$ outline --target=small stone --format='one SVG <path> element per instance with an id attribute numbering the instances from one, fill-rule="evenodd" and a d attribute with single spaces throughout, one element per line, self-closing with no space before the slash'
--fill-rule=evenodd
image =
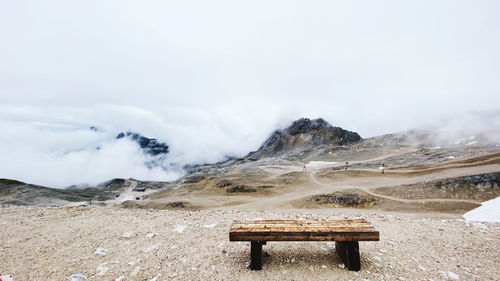
<path id="1" fill-rule="evenodd" d="M 82 281 L 87 280 L 87 277 L 85 275 L 79 274 L 71 274 L 68 278 L 69 281 Z"/>
<path id="2" fill-rule="evenodd" d="M 142 252 L 149 252 L 157 248 L 158 247 L 160 246 L 158 245 L 152 245 L 142 250 Z"/>
<path id="3" fill-rule="evenodd" d="M 294 264 L 296 263 L 296 258 L 294 257 L 292 257 L 290 261 L 293 265 Z"/>
<path id="4" fill-rule="evenodd" d="M 136 276 L 138 274 L 141 269 L 141 268 L 142 267 L 139 266 L 135 267 L 135 268 L 131 274 L 132 276 Z"/>
<path id="5" fill-rule="evenodd" d="M 338 267 L 344 269 L 345 268 L 345 264 L 341 263 L 342 264 L 338 264 Z"/>
<path id="6" fill-rule="evenodd" d="M 132 237 L 133 235 L 133 233 L 131 232 L 127 232 L 123 233 L 122 237 L 124 238 L 128 238 L 127 239 Z"/>
<path id="7" fill-rule="evenodd" d="M 98 276 L 102 276 L 106 274 L 109 269 L 109 268 L 104 265 L 106 264 L 101 264 L 103 265 L 99 265 L 96 270 Z"/>
<path id="8" fill-rule="evenodd" d="M 94 253 L 94 254 L 104 256 L 106 256 L 106 252 L 107 250 L 103 248 L 97 248 Z"/>
<path id="9" fill-rule="evenodd" d="M 314 267 L 313 266 L 309 266 L 309 270 L 312 271 L 314 271 Z"/>
<path id="10" fill-rule="evenodd" d="M 322 265 L 321 268 L 323 269 L 327 269 L 327 266 L 326 265 Z"/>
<path id="11" fill-rule="evenodd" d="M 123 281 L 125 279 L 125 275 L 124 277 L 123 275 L 115 279 L 115 281 Z"/>
<path id="12" fill-rule="evenodd" d="M 188 226 L 184 225 L 175 225 L 173 230 L 171 230 L 178 233 L 182 233 L 185 229 Z"/>
<path id="13" fill-rule="evenodd" d="M 14 277 L 11 275 L 1 275 L 0 273 L 0 281 L 14 281 Z"/>
<path id="14" fill-rule="evenodd" d="M 455 280 L 459 280 L 459 276 L 453 272 L 449 271 L 448 272 L 448 278 Z"/>
<path id="15" fill-rule="evenodd" d="M 148 238 L 152 238 L 158 234 L 159 233 L 156 233 L 152 232 L 154 233 L 149 233 L 146 235 Z"/>

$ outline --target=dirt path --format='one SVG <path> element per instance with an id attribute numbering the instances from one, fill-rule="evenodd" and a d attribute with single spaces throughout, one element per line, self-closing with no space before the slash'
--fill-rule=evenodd
<path id="1" fill-rule="evenodd" d="M 364 186 L 359 186 L 355 188 L 369 194 L 373 196 L 395 201 L 409 203 L 415 203 L 438 202 L 454 202 L 461 203 L 459 202 L 467 203 L 480 204 L 480 202 L 475 200 L 461 199 L 447 199 L 449 198 L 443 199 L 406 199 L 389 196 L 378 194 L 374 192 L 370 191 L 371 188 Z M 325 183 L 318 181 L 315 175 L 319 171 L 315 171 L 308 174 L 312 182 L 318 185 L 327 187 L 331 187 L 331 184 Z"/>
<path id="2" fill-rule="evenodd" d="M 297 163 L 297 165 L 277 165 L 275 164 L 258 166 L 260 168 L 269 173 L 276 176 L 292 172 L 302 172 L 304 164 L 307 168 L 307 172 L 320 170 L 323 169 L 328 168 L 343 167 L 345 162 L 344 160 L 340 160 L 336 161 L 332 161 L 331 164 L 322 165 L 317 167 L 309 166 L 309 163 Z M 406 154 L 417 151 L 417 149 L 406 149 L 402 150 L 398 150 L 391 153 L 386 154 L 376 157 L 367 159 L 351 161 L 350 160 L 349 165 L 370 162 L 374 161 L 383 160 L 392 157 Z M 327 161 L 308 161 L 311 162 L 329 162 Z"/>
<path id="3" fill-rule="evenodd" d="M 241 208 L 262 208 L 268 206 L 288 206 L 291 201 L 339 190 L 352 189 L 357 189 L 373 196 L 399 202 L 408 203 L 448 202 L 480 204 L 477 200 L 442 198 L 444 199 L 404 199 L 375 193 L 371 190 L 375 188 L 391 186 L 398 186 L 402 184 L 408 184 L 460 176 L 470 175 L 487 172 L 495 172 L 500 171 L 500 164 L 481 165 L 499 158 L 496 156 L 491 159 L 487 159 L 476 163 L 458 164 L 452 162 L 434 166 L 424 170 L 398 169 L 390 170 L 390 174 L 406 175 L 416 171 L 418 175 L 406 178 L 394 178 L 379 176 L 379 170 L 371 169 L 357 169 L 348 171 L 358 171 L 370 173 L 370 175 L 377 172 L 377 176 L 369 176 L 360 178 L 352 177 L 326 183 L 318 180 L 316 174 L 321 171 L 326 169 L 345 166 L 342 162 L 338 162 L 317 167 L 312 166 L 308 168 L 306 173 L 310 180 L 311 184 L 306 188 L 294 188 L 292 192 L 288 192 L 256 200 L 242 205 Z M 265 166 L 261 167 L 268 172 L 276 175 L 280 175 L 291 172 L 302 172 L 302 166 L 274 166 L 273 170 Z M 349 162 L 351 164 L 369 162 L 388 158 L 394 156 L 408 153 L 410 151 L 406 150 L 404 151 L 398 151 L 378 157 L 362 160 Z M 344 173 L 342 169 L 334 173 Z"/>
<path id="4" fill-rule="evenodd" d="M 135 200 L 136 197 L 140 197 L 152 194 L 158 191 L 156 190 L 146 190 L 143 192 L 137 192 L 132 190 L 137 187 L 138 182 L 134 180 L 130 180 L 128 179 L 126 180 L 129 184 L 129 185 L 120 195 L 115 198 L 111 200 L 104 201 L 105 204 L 109 206 L 114 206 L 120 204 L 125 201 L 128 200 Z"/>
<path id="5" fill-rule="evenodd" d="M 420 169 L 410 169 L 406 168 L 388 169 L 385 174 L 381 175 L 379 169 L 342 169 L 345 162 L 336 162 L 318 161 L 317 166 L 311 164 L 303 174 L 303 163 L 297 162 L 291 162 L 275 164 L 270 163 L 257 166 L 242 167 L 241 177 L 236 173 L 232 174 L 232 180 L 240 185 L 256 186 L 255 177 L 247 177 L 243 170 L 258 167 L 261 171 L 262 184 L 273 186 L 276 188 L 260 189 L 253 193 L 220 193 L 218 188 L 212 188 L 213 183 L 209 182 L 208 189 L 205 184 L 169 193 L 165 197 L 152 199 L 165 204 L 176 201 L 184 201 L 196 208 L 211 208 L 224 207 L 243 210 L 248 209 L 258 210 L 281 209 L 313 206 L 308 203 L 313 196 L 331 193 L 338 191 L 358 189 L 372 196 L 380 198 L 401 206 L 409 203 L 428 204 L 458 205 L 462 204 L 477 205 L 481 202 L 473 199 L 441 198 L 425 198 L 413 199 L 399 198 L 397 194 L 378 194 L 375 189 L 385 187 L 398 187 L 402 185 L 415 184 L 437 180 L 500 171 L 500 158 L 498 154 L 459 160 L 463 163 L 447 162 L 426 166 L 420 166 Z M 349 161 L 350 164 L 362 163 L 372 161 L 379 161 L 392 156 L 410 153 L 415 150 L 406 149 L 391 152 L 385 155 L 357 161 Z M 151 205 L 146 201 L 145 206 L 155 206 L 154 201 L 151 201 Z"/>

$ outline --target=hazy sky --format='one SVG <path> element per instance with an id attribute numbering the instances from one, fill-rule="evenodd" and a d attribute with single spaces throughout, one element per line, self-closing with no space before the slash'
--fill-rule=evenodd
<path id="1" fill-rule="evenodd" d="M 199 157 L 198 147 L 208 154 L 205 159 L 214 159 L 225 153 L 243 153 L 256 148 L 275 127 L 300 117 L 323 117 L 331 123 L 358 132 L 364 137 L 402 130 L 431 122 L 445 115 L 467 111 L 499 108 L 500 101 L 500 1 L 150 1 L 4 1 L 0 10 L 0 126 L 18 131 L 26 124 L 36 123 L 37 130 L 65 126 L 79 128 L 95 125 L 106 128 L 111 136 L 118 130 L 132 129 L 165 140 L 184 151 L 193 151 L 193 158 Z M 4 137 L 2 145 L 17 141 Z"/>

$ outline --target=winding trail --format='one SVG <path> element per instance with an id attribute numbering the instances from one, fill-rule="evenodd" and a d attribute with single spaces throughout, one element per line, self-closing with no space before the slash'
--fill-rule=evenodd
<path id="1" fill-rule="evenodd" d="M 137 192 L 132 190 L 137 187 L 138 183 L 136 180 L 125 179 L 128 183 L 129 184 L 127 188 L 120 193 L 120 195 L 110 200 L 104 201 L 105 204 L 108 205 L 112 206 L 120 204 L 126 201 L 127 197 L 132 197 L 134 198 L 139 197 L 143 197 L 154 193 L 158 191 L 156 190 L 150 189 L 143 192 Z"/>
<path id="2" fill-rule="evenodd" d="M 189 196 L 189 201 L 193 206 L 208 207 L 226 207 L 231 208 L 261 210 L 277 208 L 301 208 L 316 207 L 315 203 L 311 201 L 311 197 L 339 191 L 358 190 L 366 194 L 387 201 L 390 209 L 392 205 L 411 204 L 427 204 L 438 205 L 442 204 L 453 208 L 462 204 L 481 206 L 481 201 L 471 199 L 441 198 L 437 195 L 430 198 L 418 197 L 414 199 L 398 197 L 398 194 L 378 194 L 376 188 L 397 187 L 453 178 L 488 173 L 500 172 L 500 153 L 466 158 L 456 161 L 449 161 L 417 166 L 388 168 L 385 175 L 381 175 L 379 170 L 375 168 L 350 168 L 345 172 L 343 168 L 345 162 L 339 156 L 335 162 L 321 161 L 283 161 L 259 163 L 249 163 L 236 168 L 230 178 L 239 184 L 246 184 L 250 186 L 258 184 L 267 184 L 278 188 L 262 189 L 262 192 L 235 194 L 225 194 L 210 181 L 178 191 L 172 190 L 162 198 L 162 202 L 183 201 Z M 403 150 L 394 150 L 382 155 L 372 154 L 363 159 L 355 159 L 349 160 L 349 165 L 381 162 L 390 157 L 405 155 L 409 160 L 414 158 L 411 154 L 418 150 L 408 148 Z M 260 169 L 259 179 L 245 176 L 248 168 L 255 174 L 256 168 Z M 303 166 L 309 164 L 305 173 L 303 173 Z"/>
<path id="3" fill-rule="evenodd" d="M 395 201 L 407 203 L 416 203 L 439 202 L 449 202 L 464 203 L 481 204 L 480 202 L 475 200 L 461 199 L 442 198 L 430 199 L 406 199 L 389 196 L 378 194 L 373 192 L 368 189 L 370 188 L 362 187 L 356 187 L 355 189 L 360 190 L 366 193 L 377 197 Z M 316 170 L 308 174 L 312 182 L 318 185 L 325 186 L 330 186 L 329 184 L 323 183 L 317 180 L 316 173 L 320 170 Z"/>

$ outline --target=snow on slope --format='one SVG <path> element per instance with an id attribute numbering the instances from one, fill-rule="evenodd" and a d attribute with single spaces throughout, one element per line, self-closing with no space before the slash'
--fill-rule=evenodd
<path id="1" fill-rule="evenodd" d="M 466 220 L 471 221 L 497 222 L 500 222 L 500 197 L 496 198 L 485 202 L 483 202 L 481 206 L 464 214 L 463 216 Z"/>
<path id="2" fill-rule="evenodd" d="M 339 162 L 320 161 L 310 161 L 306 166 L 309 168 L 321 168 L 336 164 Z"/>

